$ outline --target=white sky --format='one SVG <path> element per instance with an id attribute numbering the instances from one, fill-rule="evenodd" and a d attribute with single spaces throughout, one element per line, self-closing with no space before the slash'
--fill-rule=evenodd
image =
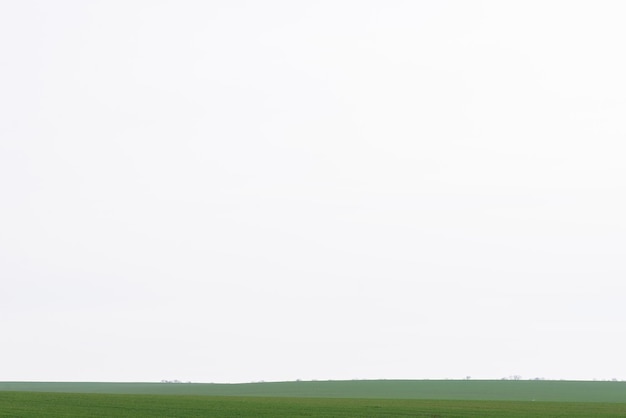
<path id="1" fill-rule="evenodd" d="M 157 381 L 163 379 L 224 382 L 267 380 L 381 378 L 499 378 L 510 375 L 571 379 L 626 379 L 626 275 L 626 142 L 626 3 L 619 1 L 152 1 L 4 1 L 0 3 L 0 380 Z"/>

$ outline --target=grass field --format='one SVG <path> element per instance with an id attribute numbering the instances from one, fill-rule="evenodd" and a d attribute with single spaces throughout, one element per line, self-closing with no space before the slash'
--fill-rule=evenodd
<path id="1" fill-rule="evenodd" d="M 46 418 L 61 417 L 180 417 L 328 417 L 400 417 L 404 416 L 433 418 L 502 417 L 520 418 L 525 417 L 566 417 L 570 418 L 609 417 L 626 417 L 626 404 L 538 402 L 427 400 L 310 398 L 246 397 L 224 397 L 173 395 L 83 394 L 32 392 L 0 392 L 0 417 Z"/>
<path id="2" fill-rule="evenodd" d="M 0 382 L 0 391 L 61 392 L 84 393 L 152 394 L 187 395 L 224 396 L 353 398 L 408 399 L 536 401 L 626 403 L 626 382 L 552 381 L 511 381 L 494 380 L 490 381 L 436 380 L 365 380 L 361 381 L 324 381 L 278 382 L 234 384 L 138 383 L 63 383 L 27 382 Z"/>
<path id="3" fill-rule="evenodd" d="M 266 417 L 395 417 L 402 416 L 439 418 L 468 417 L 626 417 L 626 382 L 532 381 L 415 381 L 373 380 L 369 381 L 337 381 L 228 384 L 138 383 L 80 383 L 0 382 L 0 417 Z"/>

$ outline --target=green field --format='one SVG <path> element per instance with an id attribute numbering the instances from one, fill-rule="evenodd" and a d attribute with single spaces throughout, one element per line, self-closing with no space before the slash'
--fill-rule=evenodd
<path id="1" fill-rule="evenodd" d="M 96 383 L 0 382 L 0 391 L 60 392 L 83 393 L 196 395 L 215 396 L 297 397 L 350 398 L 409 399 L 538 401 L 626 403 L 626 382 L 555 381 L 471 380 L 357 380 L 353 381 L 324 381 L 278 382 L 234 384 L 177 383 Z"/>
<path id="2" fill-rule="evenodd" d="M 405 416 L 434 418 L 501 417 L 567 417 L 571 418 L 608 417 L 626 417 L 626 404 L 539 402 L 425 400 L 294 398 L 221 397 L 176 395 L 80 394 L 33 392 L 0 392 L 0 417 L 40 417 L 44 418 L 59 417 L 259 417 L 397 417 Z"/>
<path id="3" fill-rule="evenodd" d="M 32 382 L 0 382 L 0 417 L 304 417 L 384 417 L 401 416 L 426 417 L 626 417 L 626 382 L 533 381 L 471 381 L 437 380 L 407 381 L 379 380 L 375 381 L 337 381 L 228 384 L 138 383 L 54 383 Z"/>

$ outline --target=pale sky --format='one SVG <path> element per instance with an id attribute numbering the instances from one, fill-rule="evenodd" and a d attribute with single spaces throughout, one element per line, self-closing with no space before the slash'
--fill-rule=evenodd
<path id="1" fill-rule="evenodd" d="M 619 1 L 395 1 L 391 0 L 273 1 L 88 1 L 0 1 L 0 380 L 241 382 L 262 380 L 498 378 L 513 375 L 559 379 L 626 379 L 626 219 L 626 3 Z"/>

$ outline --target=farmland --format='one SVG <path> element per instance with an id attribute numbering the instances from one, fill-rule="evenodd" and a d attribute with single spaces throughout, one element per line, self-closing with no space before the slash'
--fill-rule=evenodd
<path id="1" fill-rule="evenodd" d="M 354 380 L 352 381 L 325 381 L 273 382 L 230 384 L 192 383 L 138 383 L 84 382 L 0 382 L 0 391 L 60 392 L 81 393 L 177 395 L 226 396 L 351 398 L 396 399 L 478 400 L 582 402 L 626 403 L 626 382 L 587 381 L 489 380 Z"/>
<path id="2" fill-rule="evenodd" d="M 237 384 L 131 383 L 68 383 L 0 382 L 0 417 L 96 417 L 105 416 L 128 417 L 233 417 L 297 417 L 301 416 L 342 417 L 356 416 L 377 417 L 404 416 L 429 417 L 626 417 L 626 384 L 622 382 L 511 381 L 373 381 L 286 382 Z"/>
<path id="3" fill-rule="evenodd" d="M 0 392 L 0 417 L 40 417 L 44 418 L 71 417 L 182 417 L 312 417 L 387 417 L 398 416 L 454 418 L 469 417 L 569 417 L 573 418 L 604 417 L 626 417 L 626 404 L 541 402 L 425 400 L 357 399 L 326 398 L 224 397 L 173 395 L 74 394 L 70 393 L 26 392 Z"/>

